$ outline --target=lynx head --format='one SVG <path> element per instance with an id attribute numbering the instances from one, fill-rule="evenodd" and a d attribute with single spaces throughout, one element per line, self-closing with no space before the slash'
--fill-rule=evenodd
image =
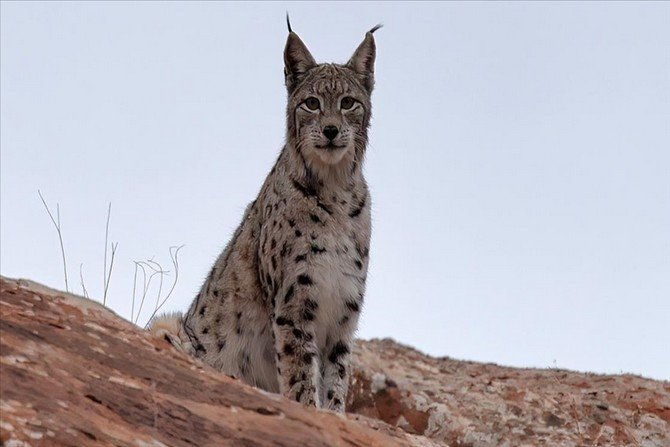
<path id="1" fill-rule="evenodd" d="M 295 150 L 308 172 L 328 175 L 333 172 L 349 172 L 361 163 L 367 142 L 367 132 L 371 115 L 371 97 L 374 81 L 375 44 L 373 34 L 380 25 L 367 32 L 364 39 L 346 64 L 323 63 L 317 64 L 309 51 L 297 34 L 292 31 L 289 23 L 289 34 L 284 52 L 285 70 L 285 81 L 288 93 L 287 116 L 287 139 L 291 150 Z"/>

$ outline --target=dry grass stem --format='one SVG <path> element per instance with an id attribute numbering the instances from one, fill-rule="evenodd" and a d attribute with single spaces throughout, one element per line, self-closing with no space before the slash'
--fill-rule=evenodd
<path id="1" fill-rule="evenodd" d="M 67 275 L 66 258 L 65 254 L 61 228 L 60 222 L 59 204 L 57 202 L 57 218 L 55 219 L 48 206 L 39 189 L 38 194 L 51 220 L 55 227 L 58 234 L 62 257 L 64 275 L 66 292 L 70 293 L 69 292 L 68 276 Z"/>
<path id="2" fill-rule="evenodd" d="M 108 207 L 108 211 L 107 215 L 105 236 L 104 253 L 103 278 L 103 290 L 104 288 L 103 297 L 103 305 L 106 304 L 106 293 L 108 285 L 107 274 L 107 249 L 108 243 L 109 225 L 111 213 L 111 202 L 109 202 Z"/>
<path id="3" fill-rule="evenodd" d="M 111 255 L 108 274 L 107 272 L 104 285 L 103 300 L 103 305 L 106 305 L 107 294 L 111 277 L 116 250 L 118 246 L 118 243 L 111 243 Z"/>
<path id="4" fill-rule="evenodd" d="M 85 286 L 83 275 L 83 262 L 82 264 L 81 262 L 79 271 L 80 273 L 80 282 L 82 289 L 82 294 L 83 292 L 85 298 L 89 298 L 89 295 Z"/>
<path id="5" fill-rule="evenodd" d="M 179 246 L 171 246 L 169 249 L 170 257 L 173 264 L 175 275 L 173 283 L 169 291 L 163 300 L 158 305 L 158 300 L 154 311 L 147 321 L 144 327 L 146 329 L 148 325 L 158 312 L 163 306 L 167 301 L 173 292 L 177 283 L 179 274 L 178 254 L 180 250 L 185 246 L 183 244 Z"/>

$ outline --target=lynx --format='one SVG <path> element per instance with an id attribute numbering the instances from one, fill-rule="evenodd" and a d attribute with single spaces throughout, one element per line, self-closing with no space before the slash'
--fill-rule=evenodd
<path id="1" fill-rule="evenodd" d="M 347 393 L 350 353 L 363 302 L 368 266 L 371 229 L 369 192 L 362 170 L 368 137 L 376 51 L 373 34 L 380 26 L 372 28 L 346 64 L 316 63 L 306 46 L 288 24 L 289 32 L 284 52 L 285 82 L 288 94 L 286 143 L 255 200 L 249 204 L 232 239 L 216 261 L 201 289 L 185 315 L 168 315 L 153 321 L 151 330 L 177 347 L 225 373 L 239 378 L 252 385 L 311 406 L 344 412 Z"/>

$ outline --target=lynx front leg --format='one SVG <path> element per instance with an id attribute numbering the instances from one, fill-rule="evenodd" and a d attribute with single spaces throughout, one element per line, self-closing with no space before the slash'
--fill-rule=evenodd
<path id="1" fill-rule="evenodd" d="M 302 403 L 306 405 L 320 407 L 320 397 L 317 391 L 318 374 L 319 368 L 314 323 L 316 304 L 308 295 L 309 276 L 303 274 L 298 276 L 296 283 L 290 284 L 283 293 L 276 297 L 275 304 L 275 319 L 273 323 L 279 380 L 281 393 L 288 398 Z"/>
<path id="2" fill-rule="evenodd" d="M 352 346 L 351 338 L 346 338 L 338 339 L 326 347 L 323 369 L 323 382 L 322 393 L 324 397 L 323 403 L 323 407 L 337 412 L 344 413 L 348 387 L 348 379 L 350 367 L 350 357 Z"/>

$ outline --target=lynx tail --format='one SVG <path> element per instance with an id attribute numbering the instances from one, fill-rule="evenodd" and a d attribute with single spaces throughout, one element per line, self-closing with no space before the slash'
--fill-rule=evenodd
<path id="1" fill-rule="evenodd" d="M 162 314 L 154 318 L 149 325 L 148 330 L 154 337 L 165 339 L 178 350 L 192 356 L 195 352 L 193 346 L 183 328 L 183 318 L 180 312 Z"/>

